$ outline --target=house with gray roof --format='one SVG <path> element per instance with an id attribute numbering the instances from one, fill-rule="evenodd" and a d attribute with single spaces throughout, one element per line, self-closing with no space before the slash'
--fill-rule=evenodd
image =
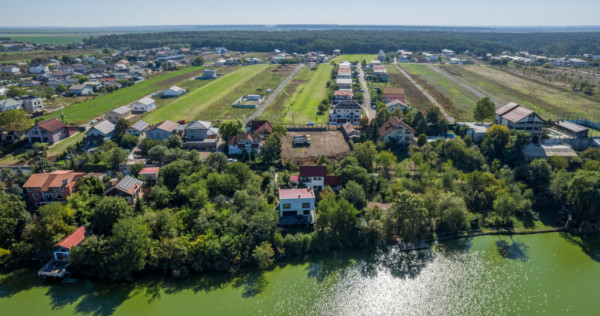
<path id="1" fill-rule="evenodd" d="M 86 147 L 90 147 L 97 146 L 106 141 L 112 139 L 115 129 L 115 125 L 108 120 L 104 120 L 90 128 L 86 133 L 86 136 L 83 141 Z"/>
<path id="2" fill-rule="evenodd" d="M 10 110 L 22 109 L 22 103 L 19 101 L 12 98 L 9 99 L 1 100 L 0 101 L 0 112 L 4 112 Z"/>
<path id="3" fill-rule="evenodd" d="M 145 132 L 149 130 L 150 125 L 146 122 L 142 120 L 141 120 L 135 124 L 128 129 L 125 133 L 129 135 L 133 135 L 138 136 L 143 135 Z"/>
<path id="4" fill-rule="evenodd" d="M 130 176 L 126 176 L 112 187 L 105 191 L 105 196 L 116 196 L 124 198 L 129 204 L 134 204 L 142 195 L 142 191 L 143 181 L 137 179 Z"/>
<path id="5" fill-rule="evenodd" d="M 145 97 L 141 99 L 132 104 L 132 111 L 136 113 L 142 113 L 150 111 L 155 108 L 155 100 L 149 97 Z"/>
<path id="6" fill-rule="evenodd" d="M 76 84 L 71 86 L 70 86 L 68 90 L 75 95 L 80 96 L 85 95 L 89 95 L 93 94 L 93 87 L 89 85 L 83 84 Z"/>
<path id="7" fill-rule="evenodd" d="M 202 141 L 206 139 L 218 139 L 218 128 L 212 126 L 212 122 L 202 121 L 197 120 L 189 123 L 185 128 L 185 141 Z"/>

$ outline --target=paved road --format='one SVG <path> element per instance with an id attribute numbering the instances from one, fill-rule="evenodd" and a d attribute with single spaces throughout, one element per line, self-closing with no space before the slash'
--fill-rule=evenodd
<path id="1" fill-rule="evenodd" d="M 395 67 L 417 88 L 428 98 L 430 102 L 437 106 L 442 114 L 446 119 L 449 123 L 454 123 L 455 119 L 447 113 L 443 107 L 430 95 L 415 81 L 401 68 L 396 64 L 395 63 Z"/>
<path id="2" fill-rule="evenodd" d="M 367 86 L 366 82 L 364 78 L 364 72 L 360 63 L 358 63 L 357 68 L 358 66 L 359 76 L 359 81 L 364 92 L 363 93 L 363 108 L 369 120 L 370 121 L 376 117 L 376 110 L 371 109 L 371 100 L 369 90 Z"/>
<path id="3" fill-rule="evenodd" d="M 440 69 L 436 66 L 430 65 L 432 64 L 427 64 L 428 67 L 442 75 L 452 81 L 471 92 L 477 96 L 477 97 L 482 98 L 486 97 L 486 95 L 472 87 L 463 82 L 462 80 L 447 73 L 447 72 Z M 504 105 L 490 97 L 494 103 L 496 107 L 500 107 Z"/>
<path id="4" fill-rule="evenodd" d="M 274 91 L 272 91 L 268 99 L 260 105 L 258 109 L 251 115 L 247 118 L 243 120 L 245 126 L 250 120 L 252 120 L 259 116 L 263 112 L 265 108 L 273 102 L 278 95 L 289 82 L 299 71 L 305 64 L 299 64 L 284 80 Z"/>

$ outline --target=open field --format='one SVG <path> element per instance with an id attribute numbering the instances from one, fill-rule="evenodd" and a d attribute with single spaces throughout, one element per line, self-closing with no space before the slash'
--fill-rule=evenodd
<path id="1" fill-rule="evenodd" d="M 63 109 L 65 116 L 65 121 L 69 123 L 79 124 L 84 123 L 109 111 L 120 106 L 128 104 L 134 101 L 154 92 L 168 87 L 171 84 L 165 85 L 164 83 L 171 78 L 183 75 L 180 79 L 185 80 L 196 75 L 202 71 L 202 67 L 191 67 L 179 71 L 163 74 L 139 83 L 133 86 L 120 89 L 112 93 L 101 96 L 89 101 L 82 102 Z M 60 112 L 55 112 L 44 116 L 45 119 L 60 116 Z"/>
<path id="2" fill-rule="evenodd" d="M 416 76 L 425 81 L 429 85 L 424 87 L 431 95 L 435 97 L 436 93 L 427 88 L 431 87 L 439 93 L 443 94 L 452 104 L 452 108 L 447 108 L 449 114 L 458 120 L 473 120 L 472 108 L 480 98 L 472 92 L 468 90 L 434 70 L 429 67 L 431 66 L 424 64 L 405 63 L 400 65 L 404 70 Z M 441 103 L 437 98 L 435 99 Z"/>
<path id="3" fill-rule="evenodd" d="M 61 57 L 65 55 L 76 57 L 82 55 L 84 56 L 93 55 L 97 53 L 101 53 L 101 50 L 86 50 L 58 50 L 48 51 L 44 50 L 30 51 L 8 52 L 4 52 L 0 53 L 0 63 L 4 63 L 20 61 L 29 61 L 35 58 L 46 58 Z"/>
<path id="4" fill-rule="evenodd" d="M 331 61 L 338 63 L 342 61 L 346 60 L 350 62 L 355 62 L 359 63 L 363 60 L 365 60 L 367 64 L 372 60 L 378 59 L 376 54 L 342 54 L 332 59 Z"/>
<path id="5" fill-rule="evenodd" d="M 350 148 L 344 137 L 340 131 L 311 131 L 309 132 L 288 132 L 286 136 L 282 139 L 282 160 L 291 159 L 293 163 L 300 164 L 306 164 L 315 163 L 320 156 L 324 154 L 327 158 L 339 160 L 346 156 L 349 151 L 350 153 Z M 304 135 L 309 134 L 311 138 L 311 145 L 307 147 L 296 147 L 292 146 L 294 136 Z"/>
<path id="6" fill-rule="evenodd" d="M 428 98 L 414 85 L 393 65 L 385 65 L 389 75 L 389 79 L 391 86 L 404 88 L 407 104 L 408 102 L 409 106 L 423 112 L 427 111 L 435 106 Z"/>
<path id="7" fill-rule="evenodd" d="M 246 80 L 240 85 L 233 89 L 225 96 L 216 102 L 211 104 L 201 113 L 194 118 L 211 121 L 219 118 L 226 119 L 239 118 L 243 119 L 254 113 L 257 109 L 232 108 L 232 103 L 242 95 L 256 94 L 265 96 L 265 102 L 269 95 L 265 94 L 267 89 L 275 90 L 281 83 L 294 69 L 297 65 L 271 65 L 266 69 L 248 80 Z"/>
<path id="8" fill-rule="evenodd" d="M 444 69 L 450 69 L 451 74 L 458 75 L 464 81 L 503 104 L 513 101 L 518 103 L 535 111 L 546 119 L 555 118 L 557 113 L 575 113 L 586 114 L 600 117 L 600 108 L 595 97 L 588 97 L 581 93 L 577 93 L 554 85 L 516 75 L 508 72 L 502 71 L 490 66 L 484 65 L 449 65 Z"/>
<path id="9" fill-rule="evenodd" d="M 247 81 L 268 68 L 273 66 L 261 64 L 241 68 L 231 73 L 211 81 L 207 84 L 199 88 L 169 102 L 143 116 L 144 120 L 150 123 L 154 123 L 166 120 L 178 120 L 182 119 L 189 120 L 196 118 L 205 111 L 210 108 L 212 104 L 218 102 L 224 98 L 230 96 L 231 92 L 242 85 Z M 238 95 L 234 100 L 239 97 Z"/>
<path id="10" fill-rule="evenodd" d="M 283 110 L 285 113 L 282 123 L 289 124 L 300 124 L 309 121 L 313 121 L 317 124 L 325 124 L 328 120 L 328 114 L 318 115 L 318 106 L 322 100 L 326 97 L 327 91 L 326 82 L 330 80 L 331 73 L 333 66 L 329 64 L 320 64 L 315 71 L 306 68 L 301 70 L 289 84 L 290 86 L 299 82 L 295 80 L 302 80 L 292 95 L 287 99 L 283 105 Z"/>

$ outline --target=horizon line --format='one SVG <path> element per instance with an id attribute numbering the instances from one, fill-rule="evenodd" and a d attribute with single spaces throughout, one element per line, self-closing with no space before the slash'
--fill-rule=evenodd
<path id="1" fill-rule="evenodd" d="M 107 25 L 85 26 L 55 26 L 49 25 L 41 26 L 0 26 L 0 28 L 12 28 L 16 29 L 39 28 L 107 28 L 130 27 L 204 27 L 254 27 L 258 26 L 265 27 L 290 26 L 335 26 L 358 27 L 365 26 L 398 27 L 447 27 L 470 28 L 553 28 L 565 28 L 588 27 L 596 27 L 600 28 L 600 24 L 594 25 L 437 25 L 417 24 L 413 25 L 399 24 L 334 24 L 318 23 L 296 24 L 285 24 L 279 23 L 281 24 L 186 24 L 142 25 Z"/>

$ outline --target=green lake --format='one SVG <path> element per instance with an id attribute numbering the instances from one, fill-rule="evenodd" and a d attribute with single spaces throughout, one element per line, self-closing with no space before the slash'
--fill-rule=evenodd
<path id="1" fill-rule="evenodd" d="M 391 250 L 374 253 L 350 252 L 335 252 L 307 257 L 302 260 L 287 262 L 265 273 L 251 272 L 234 277 L 224 274 L 209 277 L 195 276 L 182 280 L 164 277 L 146 278 L 131 284 L 113 284 L 108 282 L 81 280 L 75 284 L 52 283 L 38 278 L 35 270 L 25 268 L 0 276 L 0 315 L 193 315 L 598 315 L 600 308 L 600 238 L 574 239 L 567 234 L 549 233 L 532 235 L 502 236 L 484 236 L 450 241 L 438 244 L 429 250 L 406 252 Z"/>

